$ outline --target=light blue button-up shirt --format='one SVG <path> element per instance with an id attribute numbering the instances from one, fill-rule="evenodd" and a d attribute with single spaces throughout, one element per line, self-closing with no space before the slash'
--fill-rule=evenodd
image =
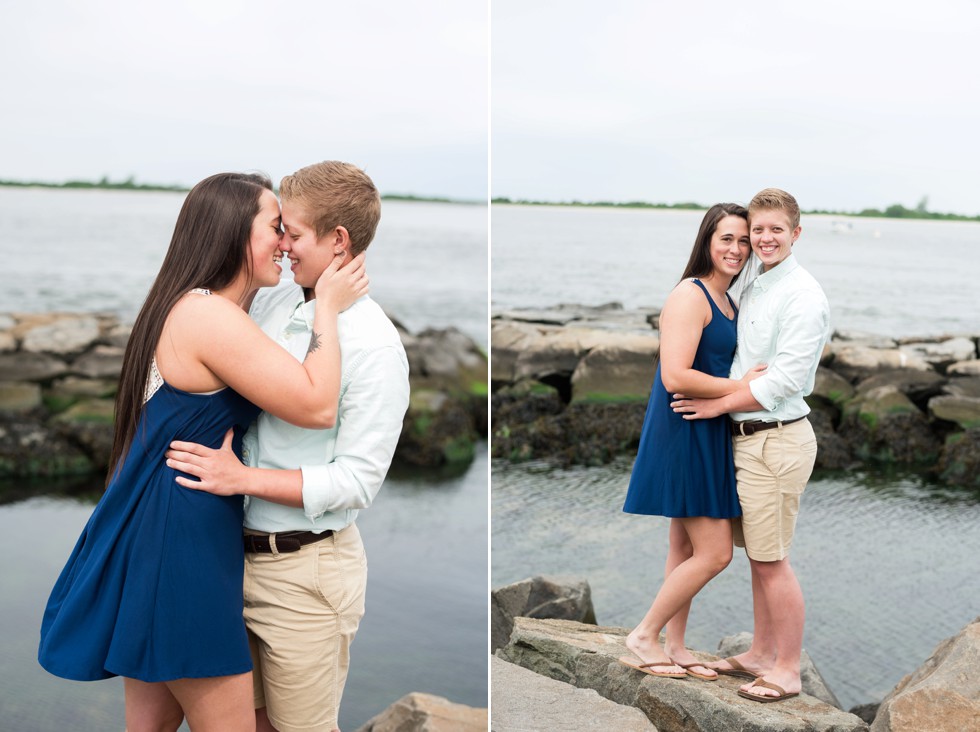
<path id="1" fill-rule="evenodd" d="M 370 506 L 381 486 L 393 456 L 409 401 L 408 363 L 398 332 L 379 306 L 366 295 L 338 316 L 338 332 L 342 363 L 342 376 L 336 425 L 332 429 L 318 430 L 296 427 L 263 411 L 244 436 L 243 456 L 247 465 L 275 469 L 302 469 L 304 508 L 294 508 L 256 498 L 245 497 L 245 527 L 267 533 L 286 531 L 343 529 L 355 520 L 358 510 Z M 259 291 L 249 312 L 261 329 L 300 361 L 305 359 L 310 341 L 316 303 L 305 303 L 302 288 L 287 280 L 274 289 Z"/>
<path id="2" fill-rule="evenodd" d="M 731 413 L 731 418 L 737 421 L 751 420 L 786 421 L 805 416 L 811 411 L 803 399 L 813 391 L 816 373 L 823 350 L 831 335 L 829 303 L 820 285 L 796 260 L 793 253 L 768 272 L 761 272 L 741 295 L 737 334 L 737 348 L 730 378 L 739 379 L 752 367 L 761 363 L 768 364 L 768 372 L 748 384 L 752 393 L 764 410 Z"/>

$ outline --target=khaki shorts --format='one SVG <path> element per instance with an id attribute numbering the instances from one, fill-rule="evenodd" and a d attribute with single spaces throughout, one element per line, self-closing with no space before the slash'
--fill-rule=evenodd
<path id="1" fill-rule="evenodd" d="M 297 552 L 277 554 L 245 553 L 244 611 L 254 666 L 253 679 L 255 708 L 266 707 L 271 722 L 281 732 L 328 732 L 338 727 L 338 710 L 349 667 L 349 649 L 363 614 L 367 568 L 363 545 L 356 525 L 352 525 L 328 538 L 302 547 Z"/>
<path id="2" fill-rule="evenodd" d="M 804 419 L 792 424 L 763 431 L 747 436 L 734 436 L 733 441 L 738 494 L 743 516 L 732 521 L 735 546 L 745 547 L 748 558 L 759 561 L 778 561 L 788 556 L 794 533 L 801 497 L 812 472 L 817 450 L 816 438 L 808 420 Z"/>

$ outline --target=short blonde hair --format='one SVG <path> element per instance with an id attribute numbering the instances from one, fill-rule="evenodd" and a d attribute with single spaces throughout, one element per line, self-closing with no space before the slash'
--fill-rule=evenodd
<path id="1" fill-rule="evenodd" d="M 800 208 L 795 198 L 786 191 L 776 188 L 767 188 L 754 195 L 748 206 L 748 213 L 750 222 L 755 212 L 762 210 L 780 210 L 786 213 L 792 228 L 795 229 L 800 223 Z"/>
<path id="2" fill-rule="evenodd" d="M 374 238 L 381 214 L 380 196 L 371 178 L 361 169 L 351 164 L 338 161 L 325 161 L 305 167 L 290 175 L 283 178 L 280 184 L 280 195 L 282 199 L 297 203 L 306 211 L 318 239 L 342 225 L 348 231 L 351 243 L 351 255 L 355 256 L 365 250 Z"/>

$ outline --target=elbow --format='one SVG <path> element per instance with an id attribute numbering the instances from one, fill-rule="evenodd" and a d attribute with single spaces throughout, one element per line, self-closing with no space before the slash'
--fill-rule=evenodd
<path id="1" fill-rule="evenodd" d="M 334 407 L 328 410 L 324 410 L 314 413 L 312 420 L 313 424 L 309 426 L 313 429 L 331 429 L 336 425 L 337 411 Z"/>
<path id="2" fill-rule="evenodd" d="M 336 424 L 337 412 L 336 408 L 327 410 L 313 410 L 304 412 L 295 419 L 287 419 L 285 420 L 298 427 L 317 430 L 333 428 Z"/>
<path id="3" fill-rule="evenodd" d="M 661 375 L 661 379 L 665 390 L 671 393 L 682 393 L 683 391 L 682 380 L 678 379 L 674 374 L 662 372 Z"/>

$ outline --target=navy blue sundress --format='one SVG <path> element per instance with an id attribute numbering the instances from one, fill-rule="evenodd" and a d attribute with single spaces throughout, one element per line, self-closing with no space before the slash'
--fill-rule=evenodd
<path id="1" fill-rule="evenodd" d="M 166 466 L 164 454 L 175 438 L 219 448 L 228 427 L 235 426 L 234 450 L 241 455 L 241 435 L 260 410 L 228 387 L 212 394 L 192 394 L 163 383 L 145 404 L 134 439 L 122 465 L 93 512 L 52 591 L 43 616 L 38 660 L 52 674 L 73 680 L 97 680 L 119 675 L 150 682 L 241 674 L 252 668 L 242 610 L 243 545 L 242 540 L 243 500 L 241 496 L 222 497 L 181 487 L 173 480 L 180 473 Z"/>
<path id="2" fill-rule="evenodd" d="M 731 434 L 727 414 L 713 419 L 685 420 L 671 409 L 672 394 L 665 389 L 658 364 L 641 434 L 638 452 L 633 468 L 623 511 L 627 513 L 673 517 L 733 518 L 742 516 L 737 495 Z M 691 368 L 717 377 L 728 378 L 736 347 L 737 308 L 731 321 L 721 312 L 701 282 L 695 279 L 712 306 L 712 318 L 703 331 Z"/>

